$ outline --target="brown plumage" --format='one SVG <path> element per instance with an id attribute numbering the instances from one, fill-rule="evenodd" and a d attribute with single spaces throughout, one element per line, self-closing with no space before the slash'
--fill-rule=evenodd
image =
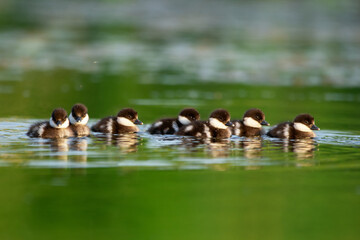
<path id="1" fill-rule="evenodd" d="M 70 122 L 70 127 L 76 137 L 77 136 L 81 137 L 84 136 L 89 136 L 90 134 L 90 129 L 87 125 L 87 123 L 89 118 L 88 114 L 88 110 L 86 106 L 82 104 L 75 104 L 72 108 L 72 110 L 69 118 Z"/>
<path id="2" fill-rule="evenodd" d="M 60 108 L 56 108 L 52 113 L 52 115 L 49 121 L 45 121 L 36 123 L 30 126 L 29 130 L 28 130 L 27 134 L 29 137 L 52 138 L 63 138 L 70 137 L 74 136 L 72 131 L 69 127 L 69 121 L 67 117 L 67 113 L 64 109 Z"/>
<path id="3" fill-rule="evenodd" d="M 142 123 L 138 118 L 138 114 L 134 109 L 130 108 L 124 108 L 118 113 L 116 117 L 110 116 L 102 119 L 97 123 L 91 127 L 91 130 L 95 132 L 101 132 L 105 133 L 118 134 L 134 132 L 138 132 L 139 130 L 137 126 L 134 125 L 142 125 Z"/>
<path id="4" fill-rule="evenodd" d="M 265 121 L 265 114 L 259 109 L 254 108 L 247 111 L 246 111 L 242 119 L 243 120 L 234 120 L 232 121 L 234 125 L 231 129 L 233 135 L 249 137 L 255 136 L 259 136 L 263 134 L 262 130 L 262 126 L 264 125 L 268 126 L 270 124 L 269 123 Z"/>
<path id="5" fill-rule="evenodd" d="M 312 138 L 316 136 L 312 130 L 320 130 L 315 124 L 314 117 L 313 117 L 309 114 L 300 114 L 295 118 L 293 122 L 284 122 L 277 125 L 273 128 L 268 131 L 267 135 L 271 137 L 284 138 L 291 139 Z"/>
<path id="6" fill-rule="evenodd" d="M 217 138 L 215 139 L 229 138 L 231 135 L 231 130 L 227 127 L 233 125 L 230 121 L 230 115 L 227 110 L 222 109 L 218 109 L 213 111 L 210 116 L 208 121 L 196 121 L 186 126 L 183 126 L 177 133 L 177 135 L 188 136 L 193 136 L 201 138 Z"/>
<path id="7" fill-rule="evenodd" d="M 152 124 L 148 130 L 149 134 L 175 134 L 182 126 L 190 124 L 192 122 L 196 121 L 200 119 L 200 115 L 196 109 L 192 108 L 185 108 L 179 113 L 177 118 L 167 118 L 161 119 Z"/>

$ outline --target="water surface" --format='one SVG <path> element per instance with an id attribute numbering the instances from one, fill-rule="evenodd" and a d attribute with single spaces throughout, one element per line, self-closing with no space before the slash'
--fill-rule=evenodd
<path id="1" fill-rule="evenodd" d="M 12 119 L 2 119 L 0 126 L 1 141 L 0 146 L 0 186 L 3 191 L 0 200 L 7 208 L 1 208 L 1 224 L 6 230 L 0 233 L 1 238 L 20 239 L 46 239 L 51 235 L 55 239 L 61 239 L 71 233 L 73 237 L 96 239 L 106 236 L 121 236 L 128 239 L 224 239 L 236 239 L 240 236 L 253 239 L 301 239 L 305 237 L 324 239 L 356 239 L 359 233 L 358 227 L 360 208 L 360 185 L 359 158 L 360 136 L 349 131 L 321 130 L 316 139 L 290 141 L 266 138 L 247 138 L 233 137 L 229 140 L 214 142 L 171 136 L 152 136 L 142 131 L 138 134 L 111 136 L 96 134 L 88 138 L 79 138 L 52 140 L 27 138 L 24 133 L 34 120 Z M 140 130 L 145 130 L 149 125 L 143 125 Z"/>
<path id="2" fill-rule="evenodd" d="M 259 138 L 249 138 L 233 136 L 231 139 L 217 140 L 206 139 L 202 140 L 186 137 L 167 135 L 151 135 L 146 132 L 149 125 L 143 125 L 140 132 L 136 134 L 112 135 L 95 133 L 90 137 L 62 139 L 40 139 L 28 138 L 25 134 L 30 125 L 35 120 L 3 119 L 0 124 L 1 146 L 1 166 L 5 166 L 49 168 L 80 168 L 109 167 L 132 168 L 138 169 L 147 168 L 173 170 L 181 170 L 202 169 L 225 170 L 234 168 L 257 169 L 278 166 L 287 168 L 298 167 L 323 167 L 328 168 L 332 166 L 354 167 L 358 165 L 360 142 L 360 136 L 348 131 L 323 130 L 318 132 L 316 139 L 285 140 L 267 137 Z"/>

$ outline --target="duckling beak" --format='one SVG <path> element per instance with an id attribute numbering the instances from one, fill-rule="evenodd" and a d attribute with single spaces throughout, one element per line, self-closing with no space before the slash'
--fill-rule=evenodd
<path id="1" fill-rule="evenodd" d="M 60 120 L 56 122 L 57 127 L 58 126 L 61 125 L 61 121 Z"/>
<path id="2" fill-rule="evenodd" d="M 139 125 L 143 125 L 143 123 L 138 119 L 137 118 L 134 122 L 134 124 Z"/>
<path id="3" fill-rule="evenodd" d="M 313 126 L 312 124 L 311 130 L 320 130 L 319 126 L 318 128 L 315 124 Z"/>
<path id="4" fill-rule="evenodd" d="M 229 121 L 228 122 L 224 124 L 227 126 L 232 127 L 233 125 L 233 123 Z"/>
<path id="5" fill-rule="evenodd" d="M 81 121 L 81 117 L 75 117 L 76 122 L 80 122 Z"/>
<path id="6" fill-rule="evenodd" d="M 263 120 L 260 124 L 262 125 L 269 126 L 270 125 L 267 121 Z"/>

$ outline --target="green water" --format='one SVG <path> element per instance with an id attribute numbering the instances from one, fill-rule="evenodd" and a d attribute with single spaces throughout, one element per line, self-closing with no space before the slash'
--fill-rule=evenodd
<path id="1" fill-rule="evenodd" d="M 1 230 L 0 235 L 2 239 L 43 239 L 84 238 L 93 239 L 106 238 L 137 239 L 267 239 L 355 239 L 359 234 L 359 205 L 360 191 L 358 169 L 322 169 L 312 168 L 303 170 L 270 168 L 258 171 L 243 171 L 239 169 L 224 172 L 204 171 L 136 171 L 116 169 L 77 169 L 69 170 L 57 169 L 25 170 L 1 169 L 0 186 L 7 189 L 12 186 L 7 192 L 0 197 L 2 203 L 6 202 L 6 207 L 1 208 Z"/>
<path id="2" fill-rule="evenodd" d="M 354 0 L 342 1 L 323 0 L 315 1 L 207 1 L 203 0 L 183 1 L 147 0 L 125 1 L 83 1 L 3 0 L 0 4 L 0 189 L 0 239 L 279 239 L 359 239 L 360 235 L 360 75 L 359 2 Z M 259 139 L 233 138 L 219 142 L 203 141 L 172 136 L 152 136 L 145 132 L 149 125 L 160 117 L 175 116 L 184 106 L 197 108 L 205 120 L 213 109 L 221 107 L 230 111 L 232 119 L 240 119 L 247 109 L 255 107 L 262 109 L 271 125 L 294 118 L 299 113 L 310 112 L 321 129 L 314 140 L 286 141 L 266 137 Z M 30 139 L 25 134 L 30 125 L 40 119 L 48 119 L 54 107 L 64 107 L 68 112 L 77 101 L 88 106 L 91 125 L 104 116 L 114 115 L 123 107 L 134 107 L 144 123 L 138 134 L 112 137 L 95 134 L 88 138 L 54 140 Z"/>

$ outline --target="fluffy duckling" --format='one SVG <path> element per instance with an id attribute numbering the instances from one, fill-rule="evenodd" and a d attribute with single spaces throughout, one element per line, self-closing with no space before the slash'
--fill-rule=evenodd
<path id="1" fill-rule="evenodd" d="M 148 130 L 149 134 L 175 134 L 181 127 L 189 124 L 200 119 L 200 115 L 198 111 L 196 109 L 192 108 L 185 108 L 179 113 L 177 118 L 167 118 L 161 119 L 152 124 Z"/>
<path id="2" fill-rule="evenodd" d="M 32 125 L 30 127 L 27 133 L 28 137 L 49 138 L 64 138 L 73 136 L 73 132 L 72 131 L 69 127 L 69 120 L 67 114 L 65 110 L 61 108 L 56 108 L 52 113 L 51 117 L 49 121 L 39 122 Z"/>
<path id="3" fill-rule="evenodd" d="M 197 121 L 193 122 L 186 126 L 181 127 L 177 133 L 177 135 L 186 136 L 193 136 L 201 138 L 214 138 L 218 139 L 229 138 L 231 135 L 231 131 L 228 127 L 234 125 L 230 121 L 230 115 L 228 111 L 223 109 L 217 109 L 211 113 L 210 117 L 209 117 L 208 121 Z"/>
<path id="4" fill-rule="evenodd" d="M 233 135 L 249 137 L 256 136 L 260 136 L 262 133 L 262 126 L 264 125 L 266 126 L 271 125 L 266 121 L 265 120 L 265 114 L 259 109 L 254 108 L 247 111 L 246 111 L 244 115 L 242 120 L 233 120 L 234 125 L 235 126 L 231 128 Z"/>
<path id="5" fill-rule="evenodd" d="M 78 137 L 85 136 L 89 136 L 90 134 L 90 130 L 88 126 L 87 125 L 89 118 L 88 114 L 88 110 L 86 106 L 82 104 L 75 104 L 72 108 L 72 109 L 71 113 L 69 117 L 70 123 L 70 127 L 72 130 L 75 136 L 80 136 Z"/>
<path id="6" fill-rule="evenodd" d="M 97 123 L 91 127 L 91 130 L 95 132 L 99 132 L 115 134 L 130 133 L 135 132 L 139 132 L 139 128 L 135 125 L 140 125 L 144 124 L 138 119 L 138 114 L 134 109 L 130 108 L 125 108 L 120 111 L 119 112 L 116 117 L 112 116 L 107 117 L 102 119 Z"/>
<path id="7" fill-rule="evenodd" d="M 284 122 L 277 125 L 273 128 L 268 131 L 267 134 L 268 136 L 273 137 L 291 139 L 293 139 L 312 138 L 316 136 L 314 132 L 311 130 L 321 130 L 315 124 L 314 117 L 309 114 L 300 114 L 295 118 L 293 122 Z"/>

